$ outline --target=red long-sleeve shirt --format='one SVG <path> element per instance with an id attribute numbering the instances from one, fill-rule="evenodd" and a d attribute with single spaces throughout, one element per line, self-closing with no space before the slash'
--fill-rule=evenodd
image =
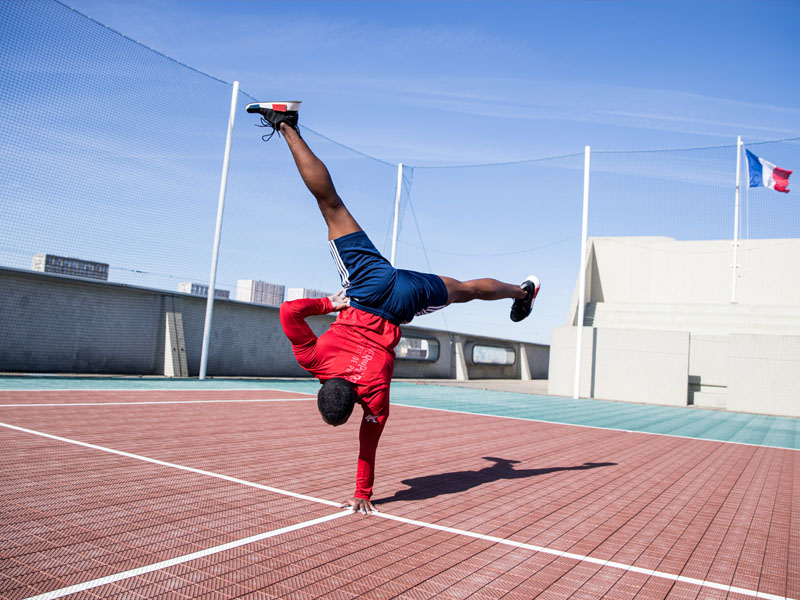
<path id="1" fill-rule="evenodd" d="M 398 326 L 379 316 L 351 307 L 342 310 L 327 332 L 318 338 L 305 321 L 305 317 L 330 313 L 333 308 L 331 299 L 301 299 L 284 302 L 280 309 L 280 320 L 284 331 L 291 342 L 293 352 L 300 365 L 323 382 L 334 377 L 342 377 L 353 384 L 360 399 L 364 414 L 359 433 L 360 449 L 358 459 L 355 497 L 369 499 L 372 493 L 377 445 L 389 414 L 389 392 L 395 357 L 393 349 L 400 340 L 401 334 Z"/>

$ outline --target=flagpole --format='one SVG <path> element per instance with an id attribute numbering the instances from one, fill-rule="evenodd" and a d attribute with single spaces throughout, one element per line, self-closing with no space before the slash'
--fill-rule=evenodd
<path id="1" fill-rule="evenodd" d="M 741 136 L 737 136 L 737 143 L 736 183 L 735 198 L 734 230 L 733 245 L 732 280 L 731 304 L 737 304 L 736 296 L 738 263 L 737 262 L 739 239 L 738 241 L 739 225 L 739 215 L 740 193 L 742 143 Z"/>

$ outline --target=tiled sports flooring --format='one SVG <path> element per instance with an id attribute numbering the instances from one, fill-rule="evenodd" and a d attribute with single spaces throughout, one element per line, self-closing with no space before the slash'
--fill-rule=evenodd
<path id="1" fill-rule="evenodd" d="M 436 386 L 399 386 L 379 450 L 374 501 L 380 513 L 367 517 L 341 510 L 337 505 L 352 494 L 356 466 L 358 418 L 337 429 L 325 426 L 316 412 L 312 385 L 277 382 L 244 389 L 71 389 L 0 391 L 0 598 L 41 598 L 470 598 L 475 599 L 594 598 L 800 598 L 800 462 L 796 449 L 641 432 L 524 418 L 519 398 L 491 392 L 452 392 L 438 398 Z M 771 423 L 768 430 L 793 429 L 794 420 Z M 483 398 L 492 408 L 485 414 L 473 414 Z M 505 400 L 514 419 L 500 415 Z M 473 409 L 461 413 L 470 397 Z"/>

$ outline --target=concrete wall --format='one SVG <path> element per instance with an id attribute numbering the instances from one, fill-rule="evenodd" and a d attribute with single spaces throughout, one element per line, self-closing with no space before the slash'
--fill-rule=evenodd
<path id="1" fill-rule="evenodd" d="M 685 304 L 595 302 L 587 304 L 584 324 L 600 328 L 631 329 L 651 329 L 690 332 L 689 367 L 689 403 L 698 406 L 717 408 L 726 408 L 728 404 L 728 381 L 731 370 L 731 335 L 752 334 L 763 336 L 800 335 L 800 306 L 758 306 L 738 304 Z"/>
<path id="2" fill-rule="evenodd" d="M 573 397 L 574 389 L 575 358 L 577 335 L 577 327 L 557 327 L 552 329 L 549 372 L 548 381 L 548 394 Z M 580 363 L 581 369 L 579 395 L 584 398 L 592 398 L 593 362 L 594 348 L 593 337 L 594 333 L 592 327 L 584 327 L 582 334 L 581 356 Z"/>
<path id="3" fill-rule="evenodd" d="M 173 306 L 174 297 L 114 285 L 83 282 L 55 275 L 38 274 L 1 270 L 0 278 L 0 371 L 152 374 L 160 372 L 164 362 L 164 335 L 166 311 Z"/>
<path id="4" fill-rule="evenodd" d="M 730 335 L 730 367 L 729 372 L 727 409 L 732 411 L 800 417 L 800 336 Z"/>
<path id="5" fill-rule="evenodd" d="M 629 400 L 640 365 L 629 373 L 623 371 L 608 387 L 598 388 L 599 363 L 607 362 L 606 370 L 620 358 L 620 349 L 600 342 L 605 331 L 627 332 L 617 334 L 624 343 L 636 344 L 641 331 L 672 332 L 688 338 L 687 402 L 693 405 L 748 412 L 797 416 L 800 403 L 800 382 L 795 343 L 800 337 L 800 239 L 743 240 L 739 249 L 736 303 L 732 303 L 732 246 L 729 240 L 686 242 L 665 238 L 592 238 L 588 251 L 584 325 L 594 327 L 593 356 L 584 348 L 582 362 L 589 361 L 593 368 L 583 367 L 582 379 L 591 378 L 594 386 L 582 385 L 581 396 Z M 553 333 L 549 385 L 553 393 L 572 395 L 575 327 L 567 327 L 568 331 Z M 638 400 L 650 403 L 660 396 L 664 382 L 654 380 L 649 391 Z M 577 324 L 578 283 L 567 318 L 567 325 Z M 654 338 L 653 343 L 665 342 Z"/>
<path id="6" fill-rule="evenodd" d="M 687 332 L 670 331 L 624 330 L 583 327 L 580 396 L 584 397 L 658 404 L 683 405 L 687 403 L 739 412 L 800 417 L 800 336 L 733 334 L 724 338 L 720 336 L 692 336 Z M 560 327 L 553 330 L 548 386 L 548 394 L 572 396 L 574 384 L 575 348 L 577 327 Z M 703 373 L 702 380 L 691 372 Z"/>
<path id="7" fill-rule="evenodd" d="M 730 240 L 694 241 L 680 241 L 663 237 L 614 237 L 590 239 L 586 302 L 633 303 L 700 304 L 730 303 L 732 287 L 732 246 Z M 741 240 L 737 260 L 739 264 L 736 299 L 739 304 L 762 306 L 800 306 L 800 239 L 775 239 L 771 240 Z M 578 299 L 573 297 L 573 308 Z"/>
<path id="8" fill-rule="evenodd" d="M 730 341 L 728 335 L 706 335 L 690 333 L 689 370 L 689 404 L 701 407 L 725 409 L 728 404 L 728 389 L 730 366 Z"/>
<path id="9" fill-rule="evenodd" d="M 584 328 L 582 344 L 580 395 L 586 397 L 666 405 L 687 406 L 687 389 L 689 354 L 689 334 L 685 332 Z M 572 396 L 574 388 L 575 358 L 577 327 L 560 327 L 553 330 L 550 370 L 547 393 Z"/>
<path id="10" fill-rule="evenodd" d="M 165 373 L 165 337 L 167 312 L 181 314 L 188 376 L 196 376 L 199 370 L 206 305 L 206 298 L 185 294 L 20 270 L 0 268 L 0 372 L 123 374 L 150 375 Z M 210 343 L 208 370 L 209 376 L 309 376 L 296 362 L 278 320 L 278 308 L 220 299 L 215 304 Z M 403 334 L 437 340 L 441 347 L 438 361 L 397 360 L 394 376 L 413 378 L 454 378 L 456 371 L 454 352 L 455 334 L 411 326 L 403 326 Z M 474 365 L 467 351 L 467 370 L 470 378 L 520 378 L 519 342 L 461 335 L 466 347 L 475 343 L 512 348 L 517 351 L 517 360 L 510 366 Z M 549 361 L 549 346 L 524 344 L 532 378 L 546 378 Z M 325 315 L 307 320 L 318 336 L 325 331 L 334 317 Z"/>

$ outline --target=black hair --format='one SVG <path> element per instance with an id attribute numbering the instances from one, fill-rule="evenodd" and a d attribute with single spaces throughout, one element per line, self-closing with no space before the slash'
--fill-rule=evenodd
<path id="1" fill-rule="evenodd" d="M 329 424 L 335 426 L 341 425 L 347 421 L 351 414 L 358 397 L 354 387 L 349 381 L 339 377 L 335 377 L 324 382 L 318 393 L 318 409 L 324 421 Z"/>

